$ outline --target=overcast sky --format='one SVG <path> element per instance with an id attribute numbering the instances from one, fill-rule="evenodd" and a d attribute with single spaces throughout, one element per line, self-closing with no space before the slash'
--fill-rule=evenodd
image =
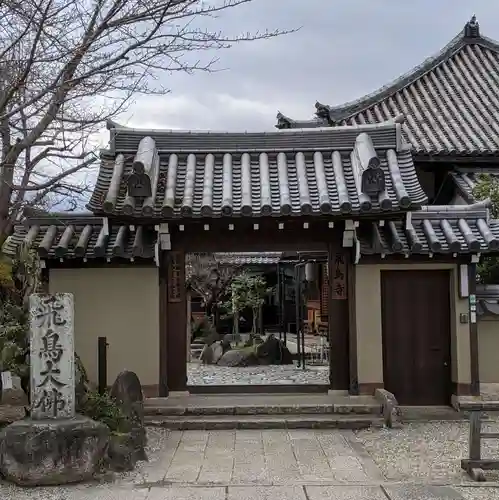
<path id="1" fill-rule="evenodd" d="M 385 84 L 437 52 L 457 34 L 475 12 L 483 35 L 499 39 L 499 2 L 495 0 L 458 1 L 454 0 L 264 0 L 254 0 L 249 4 L 226 13 L 217 21 L 220 28 L 229 34 L 275 28 L 289 29 L 302 26 L 299 32 L 274 39 L 241 44 L 218 54 L 220 61 L 217 67 L 226 69 L 217 73 L 178 74 L 164 78 L 164 83 L 172 92 L 164 97 L 139 98 L 121 122 L 140 128 L 161 128 L 239 130 L 273 130 L 277 110 L 293 118 L 311 118 L 316 100 L 334 105 L 359 97 Z"/>

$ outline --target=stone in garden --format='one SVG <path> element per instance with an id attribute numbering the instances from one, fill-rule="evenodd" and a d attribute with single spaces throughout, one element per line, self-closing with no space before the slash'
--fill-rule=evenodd
<path id="1" fill-rule="evenodd" d="M 215 342 L 211 347 L 213 355 L 212 362 L 214 364 L 216 364 L 220 359 L 224 353 L 224 351 L 221 342 Z"/>
<path id="2" fill-rule="evenodd" d="M 203 364 L 213 364 L 213 350 L 211 345 L 205 344 L 201 353 L 199 359 Z"/>
<path id="3" fill-rule="evenodd" d="M 110 469 L 116 472 L 124 472 L 133 470 L 137 461 L 133 436 L 129 433 L 123 433 L 119 434 L 117 433 L 111 435 L 107 452 L 107 461 Z"/>
<path id="4" fill-rule="evenodd" d="M 261 364 L 292 364 L 293 362 L 291 353 L 284 344 L 283 342 L 278 339 L 273 335 L 269 335 L 265 341 L 257 346 L 256 350 L 256 354 Z"/>
<path id="5" fill-rule="evenodd" d="M 226 352 L 232 349 L 231 342 L 231 341 L 226 339 L 226 337 L 224 337 L 224 338 L 220 343 L 222 347 L 222 356 Z"/>
<path id="6" fill-rule="evenodd" d="M 133 447 L 130 453 L 132 462 L 140 460 L 147 460 L 145 449 L 147 442 L 146 431 L 144 425 L 144 408 L 142 387 L 137 375 L 133 372 L 129 371 L 123 371 L 117 377 L 110 391 L 110 396 L 117 402 L 127 419 L 122 432 L 130 434 L 131 440 L 127 443 Z M 119 444 L 122 448 L 127 442 L 124 437 Z"/>
<path id="7" fill-rule="evenodd" d="M 101 463 L 106 454 L 109 437 L 109 429 L 107 425 L 79 415 L 69 419 L 20 420 L 9 425 L 0 432 L 0 473 L 7 480 L 19 485 L 26 486 L 58 485 L 89 480 L 98 472 Z"/>
<path id="8" fill-rule="evenodd" d="M 220 359 L 217 364 L 220 366 L 232 367 L 255 366 L 259 364 L 259 362 L 254 352 L 250 350 L 247 349 L 243 350 L 231 350 L 226 352 Z"/>

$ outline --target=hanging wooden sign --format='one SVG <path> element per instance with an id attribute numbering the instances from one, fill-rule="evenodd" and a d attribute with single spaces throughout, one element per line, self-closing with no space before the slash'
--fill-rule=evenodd
<path id="1" fill-rule="evenodd" d="M 338 253 L 333 255 L 332 265 L 331 288 L 332 299 L 339 299 L 339 300 L 347 298 L 347 293 L 346 264 L 344 254 Z"/>
<path id="2" fill-rule="evenodd" d="M 321 295 L 321 315 L 326 322 L 327 320 L 328 313 L 329 307 L 329 284 L 328 267 L 325 263 L 322 267 L 322 272 Z"/>
<path id="3" fill-rule="evenodd" d="M 182 282 L 181 261 L 181 257 L 179 252 L 170 252 L 168 262 L 168 300 L 170 303 L 179 302 L 181 301 L 181 287 L 183 286 Z"/>

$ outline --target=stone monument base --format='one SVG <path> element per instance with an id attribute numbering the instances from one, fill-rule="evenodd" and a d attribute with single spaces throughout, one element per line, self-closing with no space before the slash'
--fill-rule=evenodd
<path id="1" fill-rule="evenodd" d="M 83 416 L 78 415 L 72 419 L 52 420 L 38 420 L 26 419 L 15 422 L 4 428 L 0 433 L 0 472 L 6 480 L 24 486 L 58 485 L 83 481 L 93 478 L 106 454 L 109 438 L 109 428 L 105 425 Z"/>

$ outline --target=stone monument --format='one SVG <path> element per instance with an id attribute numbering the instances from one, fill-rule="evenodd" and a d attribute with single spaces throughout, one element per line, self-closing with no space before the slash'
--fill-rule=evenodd
<path id="1" fill-rule="evenodd" d="M 74 319 L 73 295 L 64 293 L 55 295 L 33 294 L 30 298 L 30 376 L 31 413 L 30 418 L 15 422 L 4 429 L 0 434 L 0 471 L 6 479 L 21 485 L 52 485 L 83 481 L 92 477 L 106 453 L 109 437 L 109 429 L 105 425 L 75 413 Z"/>
<path id="2" fill-rule="evenodd" d="M 59 419 L 75 417 L 75 386 L 73 316 L 73 297 L 69 293 L 51 296 L 31 295 L 30 300 L 30 373 L 31 417 L 36 420 L 49 419 Z"/>

